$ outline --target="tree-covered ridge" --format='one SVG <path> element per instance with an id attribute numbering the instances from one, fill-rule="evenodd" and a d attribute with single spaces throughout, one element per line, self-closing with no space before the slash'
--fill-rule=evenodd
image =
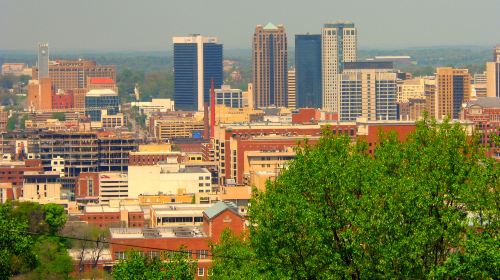
<path id="1" fill-rule="evenodd" d="M 239 242 L 227 237 L 213 249 L 221 254 L 239 247 L 238 254 L 251 257 L 245 266 L 215 257 L 214 275 L 226 279 L 233 279 L 229 273 L 248 270 L 249 279 L 309 279 L 448 278 L 498 279 L 500 275 L 500 243 L 498 239 L 500 204 L 500 173 L 497 162 L 484 156 L 484 150 L 457 124 L 440 124 L 427 120 L 418 123 L 416 132 L 401 144 L 393 134 L 385 135 L 373 156 L 366 152 L 366 142 L 353 143 L 346 137 L 337 137 L 326 131 L 317 145 L 297 149 L 297 156 L 275 182 L 269 182 L 265 192 L 256 193 L 250 206 L 250 234 L 248 240 Z M 226 246 L 231 242 L 239 246 Z"/>

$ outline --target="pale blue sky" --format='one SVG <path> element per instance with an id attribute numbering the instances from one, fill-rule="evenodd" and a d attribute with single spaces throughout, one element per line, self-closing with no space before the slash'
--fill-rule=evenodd
<path id="1" fill-rule="evenodd" d="M 500 0 L 342 0 L 256 0 L 250 1 L 222 0 L 20 0 L 0 0 L 0 49 L 34 49 L 37 43 L 48 41 L 52 50 L 156 50 L 171 49 L 171 36 L 193 33 L 217 36 L 226 48 L 249 48 L 255 24 L 265 24 L 270 21 L 276 24 L 283 23 L 291 40 L 298 33 L 318 33 L 323 23 L 330 21 L 347 20 L 355 22 L 358 28 L 359 44 L 361 48 L 389 48 L 450 45 L 494 45 L 500 42 Z"/>

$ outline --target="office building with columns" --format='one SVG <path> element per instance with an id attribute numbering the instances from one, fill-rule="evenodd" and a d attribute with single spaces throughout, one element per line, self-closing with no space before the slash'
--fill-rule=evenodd
<path id="1" fill-rule="evenodd" d="M 322 47 L 322 79 L 323 101 L 323 109 L 332 112 L 340 112 L 340 91 L 339 74 L 342 74 L 345 62 L 355 62 L 357 59 L 357 30 L 353 22 L 338 22 L 336 23 L 328 23 L 323 26 L 321 35 Z"/>

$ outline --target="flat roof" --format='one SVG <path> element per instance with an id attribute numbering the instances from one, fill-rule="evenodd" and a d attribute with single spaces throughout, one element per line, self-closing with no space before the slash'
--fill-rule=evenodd
<path id="1" fill-rule="evenodd" d="M 203 238 L 207 237 L 203 231 L 202 227 L 191 226 L 189 227 L 184 226 L 182 227 L 168 227 L 146 228 L 110 228 L 110 234 L 112 239 L 119 239 L 142 238 Z"/>

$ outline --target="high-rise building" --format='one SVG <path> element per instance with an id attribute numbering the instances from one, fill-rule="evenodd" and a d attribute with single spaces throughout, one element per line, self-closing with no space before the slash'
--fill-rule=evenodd
<path id="1" fill-rule="evenodd" d="M 51 61 L 48 67 L 48 77 L 50 77 L 53 85 L 56 90 L 65 90 L 86 89 L 88 86 L 89 78 L 94 77 L 105 77 L 116 81 L 116 70 L 114 65 L 99 65 L 94 61 L 79 59 L 81 60 L 63 60 Z M 46 74 L 41 73 L 39 67 L 32 67 L 32 77 L 41 77 Z"/>
<path id="2" fill-rule="evenodd" d="M 339 22 L 337 23 L 326 23 L 322 29 L 322 74 L 323 106 L 324 110 L 334 112 L 339 112 L 340 108 L 340 91 L 339 74 L 343 72 L 345 62 L 354 62 L 357 58 L 357 31 L 353 22 Z"/>
<path id="3" fill-rule="evenodd" d="M 220 88 L 222 84 L 223 76 L 222 60 L 223 56 L 223 45 L 218 43 L 217 37 L 205 37 L 195 33 L 194 35 L 182 37 L 173 37 L 174 59 L 174 98 L 176 109 L 191 111 L 203 111 L 204 103 L 209 103 L 211 82 L 213 79 L 215 88 Z"/>
<path id="4" fill-rule="evenodd" d="M 291 69 L 289 70 L 288 71 L 288 78 L 287 76 L 288 82 L 288 89 L 287 87 L 288 95 L 288 108 L 295 109 L 296 107 L 296 71 L 295 69 Z"/>
<path id="5" fill-rule="evenodd" d="M 287 42 L 287 38 L 284 26 L 280 25 L 277 26 L 269 22 L 266 26 L 258 25 L 256 26 L 253 38 L 253 54 L 252 58 L 254 97 L 254 105 L 260 108 L 276 106 L 277 107 L 286 107 L 288 103 L 287 98 L 287 59 L 288 53 Z"/>
<path id="6" fill-rule="evenodd" d="M 494 51 L 494 61 L 492 62 L 487 62 L 486 64 L 487 86 L 487 96 L 490 97 L 500 97 L 500 45 L 497 45 Z"/>
<path id="7" fill-rule="evenodd" d="M 49 47 L 47 43 L 40 43 L 38 46 L 38 61 L 37 65 L 39 69 L 38 74 L 37 76 L 31 76 L 35 79 L 41 80 L 43 78 L 49 77 Z"/>
<path id="8" fill-rule="evenodd" d="M 469 100 L 471 96 L 471 78 L 468 69 L 456 69 L 449 67 L 442 67 L 437 68 L 436 79 L 436 97 L 435 110 L 437 119 L 441 119 L 446 116 L 447 116 L 453 119 L 458 119 L 460 115 L 460 111 L 463 103 Z"/>
<path id="9" fill-rule="evenodd" d="M 397 103 L 397 86 L 396 84 L 397 76 L 394 72 L 392 62 L 345 62 L 343 74 L 340 75 L 340 117 L 341 121 L 354 121 L 360 117 L 366 118 L 368 120 L 398 120 L 399 118 Z"/>
<path id="10" fill-rule="evenodd" d="M 322 95 L 321 52 L 321 34 L 307 34 L 305 35 L 295 35 L 295 56 L 296 78 L 296 98 L 297 108 L 322 108 Z"/>

